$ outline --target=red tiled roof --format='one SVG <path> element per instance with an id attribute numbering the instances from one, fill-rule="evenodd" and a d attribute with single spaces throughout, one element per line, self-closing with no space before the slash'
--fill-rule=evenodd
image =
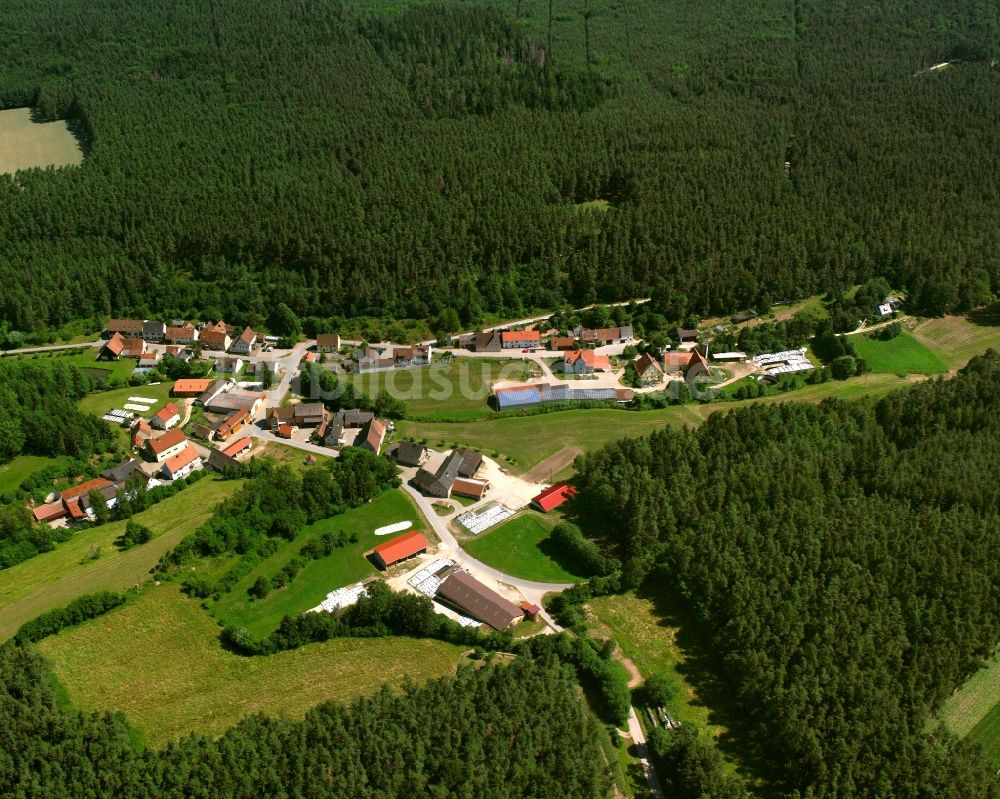
<path id="1" fill-rule="evenodd" d="M 129 339 L 124 342 L 123 352 L 127 355 L 137 357 L 144 353 L 144 349 L 146 344 L 144 340 L 140 338 Z"/>
<path id="2" fill-rule="evenodd" d="M 155 454 L 159 454 L 182 442 L 186 441 L 186 437 L 182 430 L 175 428 L 168 431 L 158 438 L 149 440 L 149 445 Z"/>
<path id="3" fill-rule="evenodd" d="M 536 330 L 523 330 L 521 331 L 506 331 L 502 332 L 501 337 L 503 342 L 524 341 L 540 342 L 540 332 Z"/>
<path id="4" fill-rule="evenodd" d="M 372 551 L 380 557 L 387 567 L 399 561 L 410 557 L 428 548 L 427 541 L 419 531 L 411 531 L 375 547 Z"/>
<path id="5" fill-rule="evenodd" d="M 207 390 L 214 381 L 210 379 L 198 379 L 188 378 L 177 380 L 172 388 L 172 392 L 176 394 L 181 393 L 186 393 L 199 394 Z"/>
<path id="6" fill-rule="evenodd" d="M 117 357 L 121 354 L 125 347 L 125 340 L 119 332 L 115 332 L 113 336 L 108 340 L 103 347 Z"/>
<path id="7" fill-rule="evenodd" d="M 546 512 L 562 504 L 576 494 L 576 489 L 565 481 L 551 486 L 532 498 L 531 502 Z"/>
<path id="8" fill-rule="evenodd" d="M 159 420 L 164 423 L 166 423 L 175 416 L 179 416 L 179 411 L 172 403 L 168 402 L 165 406 L 156 413 L 153 418 Z"/>
<path id="9" fill-rule="evenodd" d="M 564 349 L 572 349 L 575 343 L 575 338 L 571 336 L 569 337 L 553 337 L 550 341 L 550 347 L 557 350 Z"/>
<path id="10" fill-rule="evenodd" d="M 287 438 L 292 438 L 295 428 L 291 425 L 287 423 L 280 423 L 277 429 L 277 434 L 282 437 Z"/>
<path id="11" fill-rule="evenodd" d="M 207 343 L 224 344 L 227 336 L 225 331 L 220 332 L 213 329 L 204 329 L 200 335 L 200 341 Z"/>
<path id="12" fill-rule="evenodd" d="M 113 332 L 126 332 L 141 333 L 143 330 L 143 321 L 135 319 L 110 319 L 107 325 L 107 329 Z"/>
<path id="13" fill-rule="evenodd" d="M 32 512 L 35 522 L 44 522 L 51 521 L 67 514 L 61 499 L 56 501 L 34 508 Z"/>
<path id="14" fill-rule="evenodd" d="M 190 442 L 181 452 L 167 460 L 164 464 L 164 468 L 172 474 L 176 473 L 200 457 L 198 451 Z"/>
<path id="15" fill-rule="evenodd" d="M 110 481 L 102 477 L 93 478 L 63 491 L 60 495 L 62 501 L 68 503 L 86 494 L 92 490 L 98 490 L 112 484 Z"/>
<path id="16" fill-rule="evenodd" d="M 460 478 L 456 478 L 452 484 L 452 492 L 463 495 L 477 498 L 481 498 L 485 493 L 489 487 L 489 482 L 483 480 Z"/>
<path id="17" fill-rule="evenodd" d="M 223 454 L 233 457 L 244 450 L 250 447 L 252 443 L 250 437 L 243 437 L 235 441 L 222 450 Z"/>

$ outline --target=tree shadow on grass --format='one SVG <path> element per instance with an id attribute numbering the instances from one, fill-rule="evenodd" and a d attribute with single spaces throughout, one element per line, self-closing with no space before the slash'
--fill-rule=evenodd
<path id="1" fill-rule="evenodd" d="M 695 690 L 698 698 L 691 704 L 708 709 L 710 722 L 727 730 L 718 739 L 718 748 L 737 768 L 756 796 L 768 798 L 785 795 L 788 789 L 784 782 L 782 764 L 775 762 L 766 749 L 767 741 L 759 730 L 755 730 L 746 712 L 736 705 L 736 686 L 725 677 L 720 657 L 713 650 L 709 633 L 672 590 L 664 575 L 658 574 L 637 590 L 637 596 L 652 602 L 661 627 L 676 628 L 676 643 L 685 660 L 676 669 Z"/>
<path id="2" fill-rule="evenodd" d="M 553 543 L 550 537 L 546 537 L 540 541 L 535 545 L 538 550 L 558 566 L 568 573 L 580 579 L 585 579 L 588 575 L 578 565 Z"/>
<path id="3" fill-rule="evenodd" d="M 1000 326 L 1000 300 L 978 309 L 969 312 L 966 317 L 970 323 L 980 326 Z"/>

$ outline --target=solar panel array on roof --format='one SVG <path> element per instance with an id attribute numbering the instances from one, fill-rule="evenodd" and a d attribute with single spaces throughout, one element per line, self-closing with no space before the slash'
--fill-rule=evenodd
<path id="1" fill-rule="evenodd" d="M 511 390 L 505 390 L 497 393 L 497 397 L 498 407 L 503 408 L 537 404 L 542 402 L 541 393 L 537 387 L 527 387 Z"/>
<path id="2" fill-rule="evenodd" d="M 579 400 L 597 400 L 616 399 L 616 390 L 613 388 L 594 388 L 592 389 L 577 389 L 573 391 L 572 399 Z"/>

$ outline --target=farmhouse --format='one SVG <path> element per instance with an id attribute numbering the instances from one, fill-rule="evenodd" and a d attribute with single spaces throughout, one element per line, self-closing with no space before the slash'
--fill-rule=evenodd
<path id="1" fill-rule="evenodd" d="M 696 342 L 698 338 L 698 331 L 695 329 L 689 329 L 678 327 L 676 331 L 677 333 L 678 339 L 681 343 L 688 342 Z"/>
<path id="2" fill-rule="evenodd" d="M 139 358 L 147 351 L 147 344 L 145 340 L 141 338 L 131 338 L 125 340 L 122 353 L 123 357 Z"/>
<path id="3" fill-rule="evenodd" d="M 129 456 L 117 466 L 101 471 L 101 476 L 122 488 L 132 475 L 137 472 L 142 473 L 140 462 Z"/>
<path id="4" fill-rule="evenodd" d="M 155 352 L 144 352 L 139 358 L 139 362 L 133 372 L 146 373 L 150 371 L 155 367 L 159 360 L 159 355 Z M 145 341 L 141 343 L 145 346 Z"/>
<path id="5" fill-rule="evenodd" d="M 421 344 L 413 347 L 413 365 L 430 365 L 432 361 L 432 355 L 433 349 L 431 345 Z"/>
<path id="6" fill-rule="evenodd" d="M 500 332 L 495 331 L 477 334 L 474 338 L 471 349 L 476 352 L 500 352 L 503 347 L 502 338 Z"/>
<path id="7" fill-rule="evenodd" d="M 285 439 L 292 439 L 298 431 L 298 427 L 287 423 L 280 423 L 277 427 L 275 432 L 278 437 Z"/>
<path id="8" fill-rule="evenodd" d="M 181 452 L 189 443 L 183 432 L 177 427 L 166 432 L 157 438 L 151 438 L 146 441 L 146 448 L 152 459 L 158 463 L 163 463 Z"/>
<path id="9" fill-rule="evenodd" d="M 125 348 L 125 340 L 120 332 L 115 332 L 112 336 L 103 346 L 99 355 L 99 360 L 109 361 L 110 360 L 119 360 Z"/>
<path id="10" fill-rule="evenodd" d="M 150 420 L 151 426 L 157 429 L 166 430 L 178 424 L 180 420 L 180 414 L 176 406 L 172 403 L 168 402 L 165 406 L 156 413 Z"/>
<path id="11" fill-rule="evenodd" d="M 362 437 L 361 436 L 355 445 L 368 450 L 376 455 L 379 455 L 386 433 L 386 426 L 384 422 L 373 418 L 369 423 Z"/>
<path id="12" fill-rule="evenodd" d="M 368 372 L 386 369 L 392 369 L 395 365 L 395 359 L 392 347 L 369 347 L 357 360 L 357 372 Z"/>
<path id="13" fill-rule="evenodd" d="M 60 493 L 59 498 L 53 502 L 33 509 L 32 514 L 36 522 L 48 522 L 68 516 L 75 522 L 93 516 L 89 495 L 90 491 L 97 491 L 102 494 L 110 507 L 114 506 L 118 490 L 115 483 L 104 477 L 98 477 L 87 480 Z"/>
<path id="14" fill-rule="evenodd" d="M 408 441 L 402 441 L 396 448 L 394 454 L 398 463 L 404 466 L 420 466 L 425 462 L 429 454 L 425 446 Z"/>
<path id="15" fill-rule="evenodd" d="M 132 435 L 132 446 L 138 448 L 147 440 L 153 437 L 153 430 L 149 423 L 140 417 L 132 425 L 130 431 Z"/>
<path id="16" fill-rule="evenodd" d="M 576 344 L 576 340 L 574 336 L 562 337 L 555 336 L 555 337 L 550 338 L 549 346 L 551 350 L 560 351 L 573 350 Z"/>
<path id="17" fill-rule="evenodd" d="M 593 329 L 581 329 L 579 332 L 580 339 L 583 344 L 598 345 L 617 344 L 626 342 L 633 338 L 633 328 L 629 326 Z"/>
<path id="18" fill-rule="evenodd" d="M 107 325 L 106 334 L 109 339 L 116 333 L 125 338 L 143 338 L 143 320 L 131 319 L 110 319 Z"/>
<path id="19" fill-rule="evenodd" d="M 423 535 L 417 531 L 411 531 L 377 546 L 372 551 L 372 557 L 377 567 L 384 570 L 400 562 L 427 552 L 428 545 Z"/>
<path id="20" fill-rule="evenodd" d="M 177 454 L 166 460 L 163 465 L 163 473 L 165 478 L 172 481 L 186 477 L 192 472 L 202 468 L 202 462 L 197 449 L 192 444 L 187 443 L 186 447 Z"/>
<path id="21" fill-rule="evenodd" d="M 414 359 L 414 348 L 409 346 L 393 347 L 393 365 L 398 368 L 412 366 Z"/>
<path id="22" fill-rule="evenodd" d="M 225 455 L 234 459 L 239 455 L 249 450 L 252 446 L 252 439 L 249 437 L 243 437 L 229 444 L 220 451 Z"/>
<path id="23" fill-rule="evenodd" d="M 296 405 L 272 408 L 267 411 L 267 426 L 275 430 L 280 424 L 292 424 L 298 427 L 317 427 L 323 423 L 327 417 L 326 409 L 321 402 L 301 403 Z"/>
<path id="24" fill-rule="evenodd" d="M 644 386 L 656 385 L 662 381 L 664 377 L 664 371 L 658 362 L 657 359 L 648 353 L 644 353 L 639 357 L 635 363 L 635 370 L 640 383 Z"/>
<path id="25" fill-rule="evenodd" d="M 331 353 L 335 353 L 339 352 L 341 344 L 339 333 L 318 333 L 316 339 L 316 348 L 318 352 Z"/>
<path id="26" fill-rule="evenodd" d="M 214 381 L 211 379 L 182 378 L 177 380 L 174 384 L 171 390 L 171 395 L 177 397 L 187 397 L 192 398 L 197 397 L 208 389 Z"/>
<path id="27" fill-rule="evenodd" d="M 204 349 L 216 351 L 226 351 L 230 348 L 232 341 L 228 333 L 225 323 L 220 320 L 217 324 L 209 322 L 202 326 L 199 335 L 199 339 Z"/>
<path id="28" fill-rule="evenodd" d="M 465 448 L 458 448 L 453 453 L 461 458 L 458 465 L 458 474 L 463 477 L 471 478 L 475 475 L 482 463 L 483 459 L 482 454 L 476 451 Z"/>
<path id="29" fill-rule="evenodd" d="M 217 372 L 224 373 L 230 373 L 237 376 L 244 368 L 244 361 L 240 358 L 224 357 L 216 360 L 215 368 Z"/>
<path id="30" fill-rule="evenodd" d="M 249 355 L 257 340 L 257 334 L 247 325 L 240 335 L 232 344 L 229 351 L 235 354 Z"/>
<path id="31" fill-rule="evenodd" d="M 181 326 L 169 326 L 165 328 L 164 339 L 166 343 L 171 344 L 188 345 L 192 344 L 198 340 L 198 330 L 192 325 L 188 323 Z"/>
<path id="32" fill-rule="evenodd" d="M 531 499 L 531 506 L 542 512 L 547 512 L 559 506 L 575 495 L 576 491 L 574 487 L 565 482 L 561 482 L 547 488 Z"/>
<path id="33" fill-rule="evenodd" d="M 438 588 L 438 597 L 447 601 L 450 605 L 499 631 L 505 631 L 523 618 L 523 611 L 516 605 L 488 587 L 476 580 L 468 572 L 456 571 L 449 575 Z"/>
<path id="34" fill-rule="evenodd" d="M 433 472 L 426 468 L 421 468 L 413 478 L 411 484 L 425 495 L 441 498 L 450 498 L 454 481 L 459 477 L 464 460 L 463 451 L 455 450 L 446 457 L 437 470 Z"/>
<path id="35" fill-rule="evenodd" d="M 356 429 L 366 427 L 375 416 L 372 412 L 355 409 L 342 409 L 328 422 L 325 428 L 321 425 L 316 432 L 317 438 L 321 439 L 326 446 L 333 447 L 339 446 L 345 429 Z"/>
<path id="36" fill-rule="evenodd" d="M 562 371 L 568 374 L 591 374 L 598 371 L 605 372 L 610 371 L 610 363 L 608 355 L 598 355 L 592 350 L 572 350 L 564 352 Z"/>
<path id="37" fill-rule="evenodd" d="M 144 320 L 142 338 L 148 342 L 161 342 L 164 338 L 166 327 L 162 321 L 152 320 Z"/>
<path id="38" fill-rule="evenodd" d="M 502 347 L 505 349 L 511 349 L 534 348 L 540 346 L 540 332 L 536 330 L 524 330 L 520 331 L 504 331 L 501 335 Z"/>

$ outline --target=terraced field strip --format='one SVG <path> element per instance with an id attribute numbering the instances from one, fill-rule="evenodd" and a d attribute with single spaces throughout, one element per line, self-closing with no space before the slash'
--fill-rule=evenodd
<path id="1" fill-rule="evenodd" d="M 215 505 L 238 489 L 243 481 L 225 481 L 215 477 L 207 477 L 176 495 L 135 516 L 136 520 L 149 527 L 156 535 L 149 543 L 121 552 L 112 543 L 124 532 L 125 522 L 117 522 L 82 531 L 52 551 L 39 555 L 0 573 L 0 640 L 7 640 L 25 622 L 48 610 L 62 606 L 79 596 L 101 590 L 122 590 L 151 579 L 149 571 L 164 554 L 211 516 Z"/>
<path id="2" fill-rule="evenodd" d="M 192 731 L 218 736 L 245 716 L 257 713 L 301 718 L 308 709 L 327 700 L 345 700 L 372 693 L 383 684 L 399 685 L 406 678 L 421 681 L 453 673 L 464 648 L 438 641 L 397 637 L 332 640 L 264 657 L 240 657 L 222 649 L 217 639 L 219 628 L 197 601 L 185 598 L 174 585 L 147 588 L 139 598 L 105 615 L 39 643 L 39 648 L 49 660 L 75 707 L 88 711 L 119 710 L 141 731 L 148 746 L 160 746 Z"/>

